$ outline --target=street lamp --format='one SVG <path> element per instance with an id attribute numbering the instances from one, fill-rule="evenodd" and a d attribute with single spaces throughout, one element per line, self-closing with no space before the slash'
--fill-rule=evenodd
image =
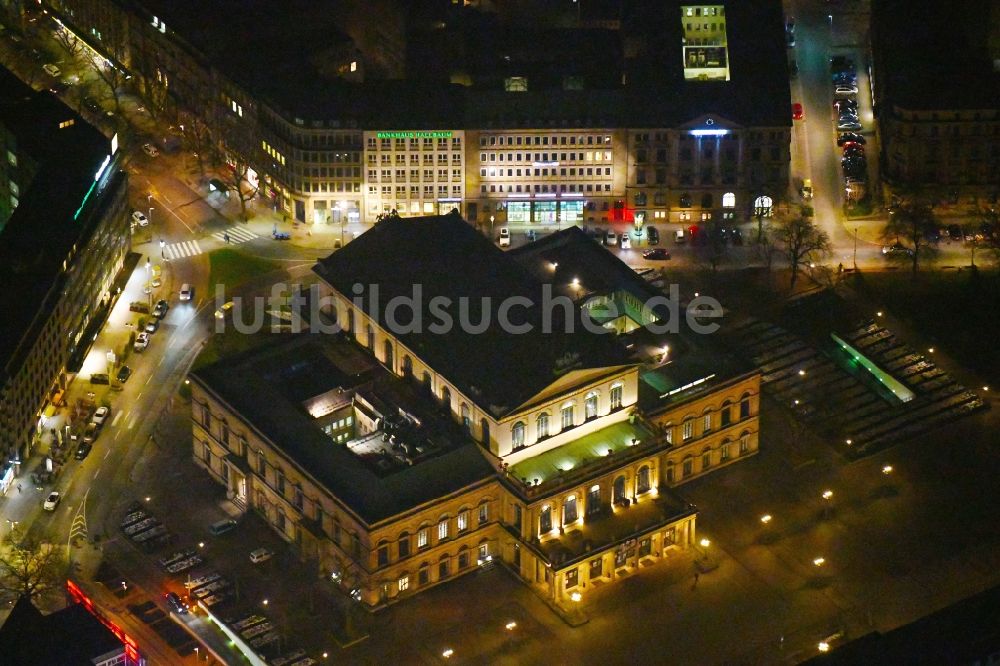
<path id="1" fill-rule="evenodd" d="M 450 648 L 446 648 L 442 653 L 442 657 L 445 659 L 449 659 L 453 656 L 454 652 L 454 650 Z"/>
<path id="2" fill-rule="evenodd" d="M 491 240 L 495 239 L 494 227 L 495 217 L 494 215 L 490 215 L 491 233 Z"/>
<path id="3" fill-rule="evenodd" d="M 578 592 L 573 592 L 570 596 L 571 601 L 578 603 L 582 600 L 582 595 Z"/>
<path id="4" fill-rule="evenodd" d="M 891 465 L 884 465 L 881 470 L 884 475 L 888 475 L 892 473 L 893 471 L 893 466 Z"/>
<path id="5" fill-rule="evenodd" d="M 821 556 L 817 557 L 813 560 L 813 564 L 817 567 L 818 567 L 822 566 L 825 562 L 825 558 Z"/>
<path id="6" fill-rule="evenodd" d="M 824 501 L 824 517 L 829 519 L 830 506 L 833 495 L 832 490 L 827 489 L 822 493 L 822 497 Z"/>
<path id="7" fill-rule="evenodd" d="M 760 518 L 760 522 L 765 525 L 771 522 L 772 518 L 773 517 L 769 514 L 765 514 Z"/>

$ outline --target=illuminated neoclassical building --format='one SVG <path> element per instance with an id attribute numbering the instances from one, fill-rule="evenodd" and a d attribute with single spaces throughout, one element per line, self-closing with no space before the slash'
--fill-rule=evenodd
<path id="1" fill-rule="evenodd" d="M 689 479 L 753 455 L 758 449 L 759 376 L 684 330 L 656 335 L 651 325 L 665 322 L 666 311 L 649 300 L 658 293 L 617 259 L 574 227 L 515 252 L 503 253 L 456 214 L 418 219 L 390 218 L 314 267 L 321 282 L 321 313 L 343 331 L 333 336 L 303 334 L 192 374 L 194 457 L 241 504 L 259 512 L 278 532 L 364 603 L 374 608 L 498 560 L 549 599 L 560 603 L 596 581 L 609 582 L 692 545 L 697 512 L 671 489 Z"/>

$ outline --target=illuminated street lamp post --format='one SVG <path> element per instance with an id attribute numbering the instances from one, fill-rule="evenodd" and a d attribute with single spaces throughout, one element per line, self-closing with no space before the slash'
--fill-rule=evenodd
<path id="1" fill-rule="evenodd" d="M 495 228 L 494 230 L 495 217 L 494 215 L 490 215 L 491 235 L 491 241 L 495 241 Z"/>
<path id="2" fill-rule="evenodd" d="M 831 502 L 833 495 L 833 491 L 828 489 L 822 493 L 822 498 L 824 501 L 824 517 L 828 520 L 830 510 Z"/>

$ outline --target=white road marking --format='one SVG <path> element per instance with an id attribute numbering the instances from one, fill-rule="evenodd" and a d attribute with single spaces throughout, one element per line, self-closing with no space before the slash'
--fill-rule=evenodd
<path id="1" fill-rule="evenodd" d="M 109 456 L 111 452 L 111 449 L 109 449 L 106 453 L 104 457 L 104 459 L 107 459 Z"/>
<path id="2" fill-rule="evenodd" d="M 136 416 L 133 416 L 129 421 L 127 427 L 130 430 L 134 426 L 136 418 Z"/>
<path id="3" fill-rule="evenodd" d="M 99 467 L 95 472 L 93 476 L 93 479 L 96 480 L 96 479 L 100 473 L 101 469 Z"/>
<path id="4" fill-rule="evenodd" d="M 226 234 L 228 234 L 230 244 L 238 244 L 259 238 L 259 236 L 253 232 L 239 227 L 231 227 L 228 230 L 211 234 L 216 238 L 222 242 L 226 242 Z"/>
<path id="5" fill-rule="evenodd" d="M 150 373 L 150 374 L 147 378 L 147 379 L 144 383 L 144 385 L 148 385 L 149 382 L 152 378 L 152 373 Z"/>
<path id="6" fill-rule="evenodd" d="M 116 425 L 123 415 L 124 412 L 119 411 L 116 415 L 112 421 L 111 425 L 114 426 Z"/>

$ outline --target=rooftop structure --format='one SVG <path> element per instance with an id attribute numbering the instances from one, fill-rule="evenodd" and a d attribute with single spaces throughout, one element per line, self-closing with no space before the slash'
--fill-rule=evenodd
<path id="1" fill-rule="evenodd" d="M 369 525 L 494 475 L 495 469 L 456 424 L 440 416 L 438 406 L 413 387 L 392 376 L 363 351 L 340 337 L 304 335 L 278 341 L 262 350 L 253 350 L 198 370 L 191 375 L 194 382 L 231 409 L 243 415 L 255 432 L 281 451 L 303 473 L 315 479 Z"/>

